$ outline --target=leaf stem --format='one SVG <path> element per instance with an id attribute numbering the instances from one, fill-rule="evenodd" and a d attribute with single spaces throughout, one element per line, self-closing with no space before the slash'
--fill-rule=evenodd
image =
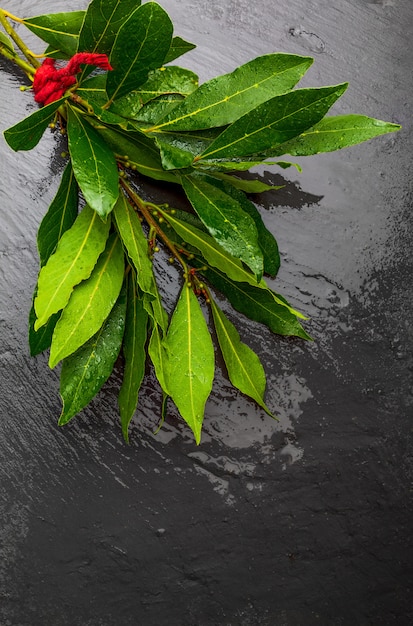
<path id="1" fill-rule="evenodd" d="M 17 64 L 26 74 L 30 80 L 33 80 L 34 72 L 32 67 L 24 60 L 17 56 L 17 54 L 8 49 L 6 46 L 0 43 L 0 53 L 1 55 Z"/>
<path id="2" fill-rule="evenodd" d="M 0 22 L 7 33 L 16 44 L 24 55 L 32 67 L 28 66 L 26 67 L 30 67 L 30 73 L 34 75 L 33 67 L 35 71 L 40 65 L 40 64 L 31 51 L 17 33 L 14 29 L 9 23 L 6 18 L 8 17 L 20 23 L 25 23 L 19 18 L 17 18 L 3 9 L 0 9 Z M 27 73 L 29 73 L 27 69 L 23 68 Z M 33 78 L 30 74 L 28 78 Z M 15 60 L 17 64 L 17 56 Z"/>

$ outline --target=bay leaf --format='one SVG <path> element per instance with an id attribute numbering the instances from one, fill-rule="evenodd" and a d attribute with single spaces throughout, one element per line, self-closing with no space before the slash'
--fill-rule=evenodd
<path id="1" fill-rule="evenodd" d="M 126 305 L 126 293 L 123 289 L 116 303 L 97 333 L 92 337 L 74 353 L 63 360 L 60 378 L 60 393 L 63 405 L 59 421 L 60 426 L 65 425 L 86 406 L 94 398 L 111 374 L 120 351 L 125 327 Z"/>
<path id="2" fill-rule="evenodd" d="M 49 124 L 53 119 L 58 108 L 65 102 L 66 98 L 63 97 L 37 110 L 29 116 L 25 118 L 15 125 L 4 131 L 4 136 L 8 144 L 14 151 L 25 150 L 30 150 L 36 146 L 40 140 Z"/>
<path id="3" fill-rule="evenodd" d="M 348 83 L 334 86 L 319 88 L 300 89 L 272 98 L 244 115 L 224 130 L 198 159 L 220 159 L 241 158 L 270 150 L 300 134 L 318 122 L 347 88 Z"/>
<path id="4" fill-rule="evenodd" d="M 143 306 L 143 299 L 139 295 L 137 291 L 136 278 L 133 271 L 128 274 L 128 292 L 125 333 L 123 345 L 124 362 L 124 375 L 118 399 L 122 431 L 125 441 L 129 443 L 129 426 L 138 404 L 138 397 L 145 370 L 146 352 L 145 347 L 147 336 L 148 315 Z"/>
<path id="5" fill-rule="evenodd" d="M 313 62 L 313 58 L 280 53 L 274 53 L 258 57 L 241 66 L 232 72 L 212 79 L 203 84 L 172 111 L 158 121 L 151 131 L 168 130 L 196 130 L 209 128 L 214 125 L 218 127 L 230 124 L 240 117 L 266 100 L 290 90 L 304 74 Z"/>
<path id="6" fill-rule="evenodd" d="M 170 48 L 166 57 L 164 61 L 165 64 L 173 61 L 181 56 L 186 53 L 196 48 L 196 45 L 185 40 L 179 36 L 175 36 L 172 40 Z"/>
<path id="7" fill-rule="evenodd" d="M 119 176 L 116 161 L 112 151 L 99 134 L 87 121 L 77 108 L 69 106 L 67 111 L 68 115 L 67 123 L 68 143 L 74 174 L 87 203 L 99 214 L 102 219 L 106 219 L 116 202 L 119 195 Z"/>
<path id="8" fill-rule="evenodd" d="M 41 266 L 45 265 L 50 256 L 55 250 L 58 243 L 61 237 L 73 224 L 77 216 L 78 210 L 78 187 L 70 160 L 63 173 L 61 181 L 57 192 L 40 224 L 37 235 L 37 243 Z"/>
<path id="9" fill-rule="evenodd" d="M 64 308 L 67 304 L 74 288 L 77 284 L 89 277 L 95 266 L 98 258 L 105 248 L 110 226 L 110 220 L 104 223 L 95 212 L 86 205 L 74 222 L 73 226 L 63 234 L 57 246 L 55 253 L 51 255 L 47 262 L 40 270 L 38 282 L 38 293 L 34 303 L 37 319 L 34 330 L 37 330 L 46 323 L 50 316 Z"/>
<path id="10" fill-rule="evenodd" d="M 136 213 L 123 194 L 120 194 L 119 198 L 114 208 L 114 215 L 120 236 L 136 271 L 137 282 L 141 290 L 155 298 L 156 294 L 154 287 L 154 279 L 152 263 L 148 253 L 148 242 L 143 232 L 141 223 Z"/>
<path id="11" fill-rule="evenodd" d="M 56 325 L 52 340 L 50 352 L 49 365 L 52 368 L 61 360 L 73 353 L 97 332 L 109 314 L 119 295 L 122 285 L 124 273 L 124 255 L 121 242 L 117 234 L 113 233 L 108 239 L 105 251 L 101 254 L 90 277 L 75 287 L 69 301 Z"/>
<path id="12" fill-rule="evenodd" d="M 254 221 L 242 208 L 238 201 L 217 187 L 211 177 L 196 175 L 182 177 L 182 185 L 186 194 L 194 209 L 213 237 L 228 253 L 246 263 L 257 277 L 257 282 L 261 279 L 263 271 L 263 257 L 258 242 L 258 234 Z"/>
<path id="13" fill-rule="evenodd" d="M 264 401 L 264 395 L 266 384 L 266 378 L 264 370 L 258 356 L 245 343 L 241 342 L 239 334 L 235 327 L 225 315 L 215 302 L 211 300 L 211 307 L 218 340 L 227 370 L 229 378 L 232 384 L 243 393 L 255 400 L 268 414 L 272 416 L 271 412 L 268 408 Z"/>
<path id="14" fill-rule="evenodd" d="M 140 0 L 92 0 L 88 6 L 79 35 L 79 39 L 78 50 L 82 52 L 103 53 L 110 54 L 114 42 L 117 34 L 120 28 L 134 10 L 141 4 Z"/>
<path id="15" fill-rule="evenodd" d="M 275 155 L 289 154 L 293 156 L 305 156 L 338 150 L 363 142 L 380 135 L 400 130 L 400 125 L 386 122 L 365 116 L 352 114 L 326 117 L 312 127 L 293 139 L 282 144 L 270 152 Z"/>
<path id="16" fill-rule="evenodd" d="M 64 12 L 41 15 L 23 19 L 23 24 L 41 39 L 57 49 L 62 51 L 69 57 L 73 56 L 77 51 L 79 34 L 85 15 L 85 11 L 74 11 L 70 12 Z"/>
<path id="17" fill-rule="evenodd" d="M 173 25 L 167 13 L 156 2 L 148 2 L 135 10 L 123 24 L 119 30 L 114 43 L 110 57 L 110 61 L 114 70 L 108 73 L 107 82 L 107 92 L 110 103 L 116 100 L 145 83 L 151 70 L 161 67 L 170 48 L 172 39 Z"/>
<path id="18" fill-rule="evenodd" d="M 168 391 L 183 418 L 193 431 L 196 443 L 200 444 L 202 425 L 206 400 L 211 392 L 214 374 L 214 349 L 209 331 L 199 303 L 191 288 L 184 284 L 172 317 L 164 344 L 167 357 L 167 378 L 166 382 Z"/>

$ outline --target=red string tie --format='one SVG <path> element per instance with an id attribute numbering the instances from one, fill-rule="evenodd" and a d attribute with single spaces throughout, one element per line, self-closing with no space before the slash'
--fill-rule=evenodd
<path id="1" fill-rule="evenodd" d="M 76 74 L 79 73 L 82 64 L 92 65 L 105 70 L 113 70 L 106 54 L 88 53 L 76 53 L 69 61 L 65 67 L 56 69 L 55 65 L 57 60 L 50 58 L 46 58 L 40 67 L 35 72 L 33 84 L 33 89 L 35 96 L 35 101 L 42 105 L 46 105 L 61 98 L 68 89 L 76 84 Z"/>

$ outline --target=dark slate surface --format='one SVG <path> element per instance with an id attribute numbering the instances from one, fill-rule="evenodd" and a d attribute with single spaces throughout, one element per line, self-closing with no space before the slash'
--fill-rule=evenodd
<path id="1" fill-rule="evenodd" d="M 267 180 L 286 183 L 283 191 L 254 197 L 266 223 L 278 238 L 284 262 L 275 287 L 310 317 L 306 327 L 316 340 L 311 344 L 279 339 L 245 319 L 233 316 L 245 340 L 259 351 L 269 377 L 268 404 L 281 418 L 276 424 L 233 390 L 220 373 L 207 408 L 202 445 L 196 448 L 186 428 L 173 415 L 155 437 L 161 396 L 149 371 L 129 448 L 122 441 L 116 415 L 117 373 L 90 408 L 63 430 L 56 427 L 59 412 L 58 371 L 48 371 L 46 355 L 33 359 L 28 356 L 26 322 L 37 271 L 35 230 L 58 186 L 63 146 L 49 133 L 32 153 L 12 153 L 1 138 L 0 193 L 1 363 L 0 482 L 0 626 L 218 626 L 407 625 L 412 623 L 412 370 L 412 121 L 413 5 L 406 0 L 290 0 L 287 4 L 270 0 L 164 0 L 163 5 L 175 20 L 177 33 L 199 44 L 183 63 L 199 72 L 202 80 L 227 71 L 257 55 L 273 51 L 312 54 L 316 59 L 302 86 L 351 82 L 348 91 L 335 108 L 336 113 L 357 112 L 404 124 L 403 131 L 339 153 L 303 159 L 304 173 L 266 171 Z M 1 60 L 0 123 L 2 131 L 35 109 L 31 94 L 18 91 L 20 76 Z M 2 6 L 23 16 L 86 7 L 84 0 L 3 0 Z M 163 290 L 168 307 L 173 302 L 177 286 L 164 279 Z"/>

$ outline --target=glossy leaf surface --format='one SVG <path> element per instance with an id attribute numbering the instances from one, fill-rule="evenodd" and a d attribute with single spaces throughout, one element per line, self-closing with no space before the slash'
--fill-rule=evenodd
<path id="1" fill-rule="evenodd" d="M 37 318 L 36 317 L 34 306 L 34 302 L 37 292 L 37 286 L 33 296 L 33 302 L 29 314 L 29 331 L 28 335 L 30 354 L 31 356 L 35 356 L 41 353 L 50 347 L 54 329 L 61 313 L 59 312 L 51 316 L 46 323 L 36 331 L 34 327 Z"/>
<path id="2" fill-rule="evenodd" d="M 115 363 L 120 351 L 125 326 L 126 306 L 126 294 L 123 292 L 97 333 L 74 353 L 63 360 L 60 378 L 60 393 L 63 403 L 62 412 L 58 423 L 62 426 L 67 423 L 91 401 L 111 374 Z"/>
<path id="3" fill-rule="evenodd" d="M 131 93 L 138 95 L 143 105 L 152 100 L 157 98 L 162 95 L 178 94 L 186 97 L 196 89 L 198 84 L 198 77 L 194 72 L 177 66 L 169 66 L 151 71 L 146 82 L 138 90 Z M 127 113 L 127 96 L 119 104 Z"/>
<path id="4" fill-rule="evenodd" d="M 117 200 L 119 193 L 119 176 L 116 161 L 113 153 L 96 130 L 92 127 L 78 111 L 69 106 L 67 128 L 69 149 L 74 173 L 80 188 L 89 206 L 105 219 L 112 209 Z"/>
<path id="5" fill-rule="evenodd" d="M 79 36 L 78 50 L 82 52 L 86 51 L 104 53 L 109 54 L 119 29 L 133 11 L 141 4 L 139 0 L 92 0 L 88 6 L 82 27 Z"/>
<path id="6" fill-rule="evenodd" d="M 64 171 L 58 191 L 40 225 L 37 237 L 37 242 L 41 266 L 44 266 L 56 248 L 61 237 L 73 224 L 77 216 L 78 200 L 77 184 L 74 179 L 70 161 Z M 35 356 L 50 347 L 53 332 L 61 312 L 52 315 L 44 325 L 36 331 L 34 327 L 37 318 L 35 312 L 34 303 L 37 293 L 37 284 L 29 316 L 29 344 L 31 356 Z"/>
<path id="7" fill-rule="evenodd" d="M 193 431 L 196 443 L 200 443 L 202 425 L 206 400 L 211 392 L 214 374 L 214 349 L 209 331 L 199 303 L 191 288 L 184 285 L 175 310 L 172 317 L 165 343 L 167 358 L 167 385 L 168 391 L 183 418 Z"/>
<path id="8" fill-rule="evenodd" d="M 167 172 L 163 169 L 159 151 L 151 140 L 144 135 L 129 133 L 120 129 L 102 128 L 98 131 L 107 144 L 115 153 L 127 156 L 130 163 L 138 172 L 153 179 L 176 183 L 178 182 L 176 177 L 172 172 Z"/>
<path id="9" fill-rule="evenodd" d="M 190 223 L 181 220 L 174 215 L 168 214 L 164 214 L 169 224 L 178 236 L 178 241 L 183 241 L 196 248 L 201 252 L 203 257 L 208 264 L 219 269 L 225 273 L 234 281 L 249 282 L 254 285 L 257 285 L 256 277 L 244 267 L 240 260 L 230 255 L 220 246 L 216 242 L 214 238 Z M 184 217 L 181 211 L 180 215 Z"/>
<path id="10" fill-rule="evenodd" d="M 258 179 L 243 179 L 233 176 L 224 173 L 214 172 L 214 178 L 218 178 L 228 183 L 232 186 L 245 192 L 246 193 L 255 194 L 262 193 L 268 191 L 274 190 L 278 190 L 284 186 L 276 186 L 270 185 Z"/>
<path id="11" fill-rule="evenodd" d="M 4 136 L 8 144 L 14 151 L 25 150 L 30 150 L 36 146 L 40 140 L 58 108 L 64 102 L 66 98 L 62 98 L 37 110 L 17 124 L 10 128 L 4 131 Z"/>
<path id="12" fill-rule="evenodd" d="M 284 54 L 269 54 L 254 59 L 238 68 L 231 73 L 215 78 L 203 84 L 183 102 L 156 124 L 156 129 L 169 130 L 196 130 L 229 124 L 260 104 L 279 94 L 289 91 L 298 81 L 310 66 L 313 60 L 309 57 Z"/>
<path id="13" fill-rule="evenodd" d="M 121 243 L 117 235 L 113 234 L 109 237 L 105 251 L 101 255 L 90 277 L 78 285 L 74 290 L 71 297 L 56 326 L 53 336 L 50 352 L 49 366 L 53 368 L 60 360 L 65 358 L 74 352 L 94 335 L 99 329 L 109 314 L 120 293 L 124 274 L 124 255 Z"/>
<path id="14" fill-rule="evenodd" d="M 244 314 L 251 319 L 267 326 L 270 330 L 276 334 L 288 336 L 296 336 L 306 339 L 311 339 L 305 331 L 293 313 L 285 306 L 276 301 L 271 292 L 268 290 L 245 283 L 236 283 L 214 268 L 211 268 L 205 271 L 201 271 L 212 285 L 225 295 L 228 300 L 236 310 Z"/>
<path id="15" fill-rule="evenodd" d="M 347 82 L 341 85 L 316 89 L 300 89 L 275 97 L 259 106 L 239 119 L 226 129 L 207 149 L 200 158 L 228 159 L 248 156 L 268 150 L 298 135 L 318 122 L 347 88 Z"/>
<path id="16" fill-rule="evenodd" d="M 45 265 L 50 256 L 55 250 L 58 243 L 61 237 L 73 224 L 77 216 L 78 210 L 78 188 L 72 169 L 71 162 L 69 162 L 64 170 L 59 188 L 50 206 L 39 227 L 37 237 L 37 243 L 41 266 Z"/>
<path id="17" fill-rule="evenodd" d="M 143 299 L 138 296 L 134 273 L 132 271 L 128 277 L 128 297 L 125 333 L 123 348 L 124 360 L 124 375 L 118 399 L 122 431 L 125 441 L 129 442 L 129 425 L 137 407 L 139 390 L 144 376 L 146 356 L 145 346 L 147 337 L 147 331 L 148 315 L 143 306 Z"/>
<path id="18" fill-rule="evenodd" d="M 63 234 L 57 246 L 56 252 L 51 256 L 40 272 L 38 282 L 38 292 L 35 302 L 35 310 L 38 319 L 35 326 L 36 331 L 46 323 L 49 317 L 65 307 L 76 285 L 90 276 L 99 256 L 105 248 L 110 226 L 110 220 L 104 223 L 90 207 L 86 206 L 79 215 L 71 228 Z"/>
<path id="19" fill-rule="evenodd" d="M 61 50 L 70 57 L 76 53 L 78 45 L 78 35 L 82 25 L 85 14 L 85 11 L 72 11 L 74 12 L 47 14 L 23 19 L 23 24 L 44 41 L 52 46 L 57 50 Z"/>
<path id="20" fill-rule="evenodd" d="M 272 415 L 264 401 L 264 395 L 266 384 L 266 378 L 264 370 L 258 356 L 245 344 L 241 342 L 239 334 L 235 327 L 212 299 L 211 301 L 211 307 L 218 340 L 225 363 L 230 381 L 236 388 L 256 401 L 268 414 Z"/>
<path id="21" fill-rule="evenodd" d="M 151 336 L 148 347 L 148 353 L 153 364 L 156 376 L 164 394 L 169 395 L 167 383 L 167 355 L 158 324 L 154 324 L 152 329 Z"/>
<path id="22" fill-rule="evenodd" d="M 9 38 L 4 33 L 0 31 L 0 46 L 4 46 L 4 48 L 5 48 L 14 55 L 16 54 L 16 53 L 12 44 Z"/>
<path id="23" fill-rule="evenodd" d="M 136 89 L 147 80 L 149 71 L 161 66 L 171 46 L 173 27 L 168 15 L 156 2 L 147 2 L 133 12 L 123 24 L 118 33 L 110 57 L 110 61 L 114 70 L 108 73 L 107 84 L 107 93 L 111 102 Z"/>
<path id="24" fill-rule="evenodd" d="M 259 212 L 255 205 L 248 199 L 242 191 L 235 188 L 232 183 L 225 179 L 216 181 L 215 185 L 236 200 L 240 205 L 245 213 L 251 217 L 255 224 L 258 235 L 258 243 L 263 256 L 263 267 L 265 273 L 273 277 L 277 274 L 280 266 L 280 259 L 277 241 L 270 231 L 267 229 Z"/>
<path id="25" fill-rule="evenodd" d="M 169 63 L 173 61 L 188 52 L 196 48 L 196 45 L 185 40 L 179 36 L 173 37 L 171 45 L 167 55 L 163 63 Z"/>
<path id="26" fill-rule="evenodd" d="M 320 153 L 333 151 L 357 144 L 383 134 L 394 132 L 401 128 L 398 124 L 389 123 L 361 115 L 341 115 L 324 118 L 317 124 L 294 139 L 283 144 L 272 154 L 289 154 L 293 156 L 307 156 Z"/>
<path id="27" fill-rule="evenodd" d="M 120 236 L 136 271 L 137 277 L 137 282 L 142 291 L 149 294 L 153 298 L 155 298 L 154 279 L 152 266 L 152 262 L 148 254 L 148 242 L 143 232 L 141 223 L 136 213 L 129 203 L 124 194 L 120 194 L 118 201 L 115 206 L 114 211 L 114 215 Z"/>
<path id="28" fill-rule="evenodd" d="M 260 281 L 263 271 L 263 259 L 261 250 L 258 244 L 258 236 L 255 224 L 251 217 L 242 209 L 239 202 L 213 184 L 213 179 L 209 177 L 193 176 L 186 176 L 181 179 L 184 190 L 194 209 L 215 240 L 230 254 L 246 263 Z"/>

